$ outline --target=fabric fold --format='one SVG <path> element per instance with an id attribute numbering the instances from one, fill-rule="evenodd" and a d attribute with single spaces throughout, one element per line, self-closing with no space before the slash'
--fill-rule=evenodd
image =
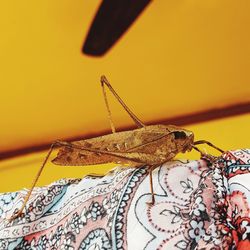
<path id="1" fill-rule="evenodd" d="M 133 168 L 118 167 L 103 177 L 86 177 L 82 179 L 63 179 L 41 188 L 35 188 L 22 216 L 11 222 L 7 220 L 21 205 L 26 194 L 26 190 L 10 193 L 0 194 L 0 249 L 126 249 L 137 250 L 169 249 L 250 249 L 250 149 L 240 149 L 238 150 L 228 151 L 211 164 L 206 158 L 194 161 L 180 160 L 168 162 L 153 171 L 153 178 L 155 197 L 155 205 L 148 205 L 151 197 L 147 167 Z"/>

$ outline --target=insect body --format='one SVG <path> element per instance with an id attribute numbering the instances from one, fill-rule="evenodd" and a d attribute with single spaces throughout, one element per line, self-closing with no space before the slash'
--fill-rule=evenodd
<path id="1" fill-rule="evenodd" d="M 69 144 L 66 143 L 60 150 L 57 157 L 53 161 L 53 163 L 61 165 L 81 165 L 79 166 L 107 163 L 112 162 L 114 163 L 129 164 L 129 166 L 154 165 L 159 165 L 170 160 L 178 153 L 192 150 L 193 138 L 193 132 L 173 126 L 161 125 L 150 125 L 138 129 L 127 131 L 119 132 L 85 140 L 76 141 Z"/>
<path id="2" fill-rule="evenodd" d="M 194 136 L 191 131 L 171 125 L 145 125 L 126 105 L 109 83 L 105 76 L 101 76 L 101 81 L 104 98 L 112 131 L 112 133 L 103 136 L 82 140 L 72 142 L 58 141 L 52 144 L 50 149 L 35 179 L 31 188 L 27 194 L 20 210 L 12 216 L 11 220 L 21 215 L 34 187 L 54 148 L 59 146 L 60 148 L 56 158 L 52 162 L 59 165 L 64 165 L 79 166 L 109 163 L 127 164 L 132 167 L 147 166 L 149 171 L 152 199 L 151 204 L 154 204 L 154 196 L 152 174 L 153 169 L 166 162 L 174 158 L 177 153 L 189 151 L 195 149 L 202 153 L 195 145 L 203 143 L 206 143 L 222 152 L 225 152 L 206 141 L 198 141 L 194 142 Z M 104 85 L 106 85 L 137 125 L 138 129 L 131 130 L 120 132 L 116 132 L 109 107 Z"/>

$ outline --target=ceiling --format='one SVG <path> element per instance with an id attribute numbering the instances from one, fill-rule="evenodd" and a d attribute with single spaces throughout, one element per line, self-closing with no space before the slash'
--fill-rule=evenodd
<path id="1" fill-rule="evenodd" d="M 227 106 L 250 102 L 250 72 L 249 68 L 250 58 L 250 2 L 246 0 L 239 1 L 227 0 L 207 0 L 199 1 L 163 0 L 153 1 L 112 49 L 102 57 L 96 58 L 82 54 L 81 49 L 90 25 L 100 2 L 96 0 L 54 0 L 29 1 L 11 1 L 1 2 L 0 17 L 1 38 L 0 43 L 0 80 L 1 84 L 0 99 L 1 110 L 0 141 L 0 152 L 7 152 L 37 145 L 48 144 L 53 140 L 100 134 L 110 129 L 99 80 L 101 75 L 105 74 L 119 94 L 133 111 L 147 124 L 175 117 Z M 128 116 L 112 98 L 111 105 L 117 127 L 122 128 L 132 124 Z"/>

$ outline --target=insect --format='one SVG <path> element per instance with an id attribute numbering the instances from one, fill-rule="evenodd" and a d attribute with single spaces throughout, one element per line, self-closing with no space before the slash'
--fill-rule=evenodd
<path id="1" fill-rule="evenodd" d="M 155 168 L 174 158 L 176 154 L 180 152 L 184 153 L 193 149 L 198 151 L 203 154 L 196 146 L 196 145 L 205 143 L 221 152 L 225 152 L 208 141 L 203 140 L 194 142 L 194 136 L 193 132 L 187 130 L 173 125 L 145 125 L 127 106 L 113 88 L 105 76 L 101 76 L 101 84 L 112 133 L 105 135 L 93 138 L 70 142 L 62 141 L 57 141 L 52 144 L 48 153 L 34 180 L 32 185 L 25 198 L 22 207 L 12 216 L 10 220 L 14 219 L 21 215 L 37 182 L 51 154 L 55 147 L 59 147 L 59 151 L 56 158 L 51 161 L 55 164 L 60 165 L 82 166 L 109 163 L 127 164 L 131 167 L 136 167 L 147 166 L 150 180 L 151 200 L 150 204 L 154 204 L 155 201 L 154 194 L 152 172 Z M 126 111 L 138 127 L 137 129 L 119 132 L 116 132 L 108 102 L 105 87 L 107 87 Z"/>

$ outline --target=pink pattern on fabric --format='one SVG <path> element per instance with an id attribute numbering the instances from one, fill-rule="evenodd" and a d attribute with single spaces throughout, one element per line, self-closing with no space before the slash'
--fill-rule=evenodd
<path id="1" fill-rule="evenodd" d="M 197 161 L 178 161 L 169 162 L 154 170 L 153 174 L 156 203 L 152 206 L 147 204 L 151 198 L 149 184 L 149 179 L 146 168 L 118 168 L 102 178 L 86 177 L 81 180 L 60 180 L 46 187 L 36 188 L 27 206 L 23 216 L 10 223 L 5 219 L 10 217 L 14 211 L 20 207 L 27 191 L 0 194 L 0 249 L 118 249 L 148 250 L 159 249 L 237 249 L 244 250 L 250 248 L 250 151 L 246 149 L 228 151 L 212 164 L 204 158 Z"/>

